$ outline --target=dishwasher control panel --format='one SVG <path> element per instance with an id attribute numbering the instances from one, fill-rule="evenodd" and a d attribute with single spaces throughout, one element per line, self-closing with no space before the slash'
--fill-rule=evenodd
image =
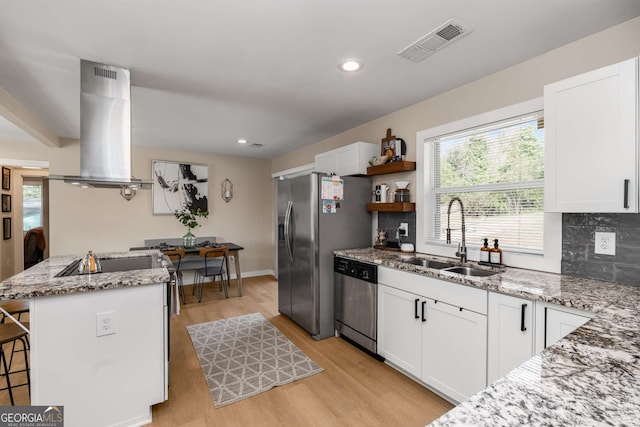
<path id="1" fill-rule="evenodd" d="M 340 257 L 334 257 L 334 271 L 341 274 L 359 279 L 371 283 L 377 283 L 377 265 L 362 262 Z"/>

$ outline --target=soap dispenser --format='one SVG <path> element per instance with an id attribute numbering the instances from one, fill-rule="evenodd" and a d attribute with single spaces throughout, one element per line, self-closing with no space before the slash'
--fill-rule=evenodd
<path id="1" fill-rule="evenodd" d="M 483 245 L 480 249 L 480 262 L 490 263 L 490 249 L 488 245 L 488 238 L 484 238 L 483 241 L 484 241 Z"/>
<path id="2" fill-rule="evenodd" d="M 495 264 L 502 264 L 502 251 L 499 247 L 498 239 L 494 239 L 494 246 L 495 247 L 490 250 L 490 263 Z"/>

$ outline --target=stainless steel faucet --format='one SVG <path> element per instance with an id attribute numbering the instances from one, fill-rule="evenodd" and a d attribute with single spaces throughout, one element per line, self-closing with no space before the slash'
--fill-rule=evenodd
<path id="1" fill-rule="evenodd" d="M 448 204 L 447 217 L 446 242 L 447 244 L 451 244 L 451 238 L 450 217 L 452 204 L 456 201 L 460 203 L 461 219 L 461 229 L 462 241 L 458 245 L 458 250 L 455 255 L 460 258 L 461 263 L 466 263 L 467 253 L 465 238 L 465 227 L 464 206 L 462 200 L 458 197 L 453 197 Z"/>

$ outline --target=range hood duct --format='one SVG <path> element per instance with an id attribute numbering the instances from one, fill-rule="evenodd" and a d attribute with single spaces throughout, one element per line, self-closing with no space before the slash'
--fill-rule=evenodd
<path id="1" fill-rule="evenodd" d="M 131 105 L 130 70 L 85 60 L 81 60 L 80 131 L 80 160 L 81 172 L 80 176 L 51 176 L 48 177 L 84 187 L 107 188 L 120 188 L 123 195 L 127 200 L 131 199 L 138 188 L 150 189 L 153 182 L 131 178 Z"/>

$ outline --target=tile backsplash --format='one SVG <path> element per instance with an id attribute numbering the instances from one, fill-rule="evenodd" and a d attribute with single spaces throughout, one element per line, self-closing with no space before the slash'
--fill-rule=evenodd
<path id="1" fill-rule="evenodd" d="M 409 231 L 409 237 L 402 237 L 402 243 L 413 243 L 415 246 L 416 238 L 416 212 L 378 212 L 378 230 L 383 230 L 387 231 L 387 241 L 397 241 L 396 235 L 396 231 L 400 223 L 404 222 L 408 223 Z"/>
<path id="2" fill-rule="evenodd" d="M 608 281 L 617 282 L 640 286 L 640 214 L 568 214 L 564 213 L 562 223 L 562 259 L 561 270 L 562 274 Z M 595 254 L 595 231 L 616 232 L 616 255 L 607 255 Z"/>

